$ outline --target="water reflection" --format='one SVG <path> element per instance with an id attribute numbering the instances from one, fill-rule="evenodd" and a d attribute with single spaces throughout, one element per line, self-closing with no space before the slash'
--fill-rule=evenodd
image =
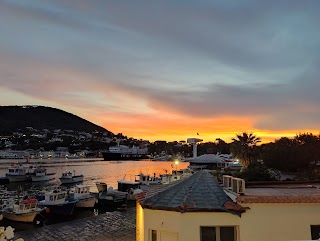
<path id="1" fill-rule="evenodd" d="M 51 186 L 60 185 L 59 181 L 55 180 L 48 180 L 50 181 L 32 182 L 12 182 L 8 184 L 5 185 L 6 189 L 9 191 L 24 191 L 32 189 L 42 189 L 46 187 Z"/>

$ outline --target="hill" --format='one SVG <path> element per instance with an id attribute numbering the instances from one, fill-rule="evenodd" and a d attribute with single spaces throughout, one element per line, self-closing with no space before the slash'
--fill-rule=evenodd
<path id="1" fill-rule="evenodd" d="M 39 106 L 0 106 L 0 134 L 5 135 L 10 134 L 14 131 L 28 127 L 31 127 L 38 130 L 45 129 L 52 130 L 57 129 L 78 131 L 91 132 L 97 131 L 102 132 L 110 132 L 104 128 L 90 122 L 73 114 L 64 111 L 59 109 L 49 107 Z"/>

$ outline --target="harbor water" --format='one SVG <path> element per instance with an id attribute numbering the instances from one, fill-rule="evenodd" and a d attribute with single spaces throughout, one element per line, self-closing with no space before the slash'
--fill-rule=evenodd
<path id="1" fill-rule="evenodd" d="M 84 174 L 84 179 L 83 183 L 91 185 L 91 192 L 97 192 L 95 182 L 106 182 L 109 188 L 111 185 L 115 190 L 117 187 L 117 180 L 123 179 L 133 181 L 135 180 L 135 176 L 141 173 L 158 176 L 166 173 L 170 174 L 174 170 L 186 169 L 189 164 L 188 162 L 181 162 L 177 164 L 170 162 L 163 162 L 165 161 L 157 162 L 148 160 L 144 161 L 104 161 L 100 159 L 94 159 L 82 160 L 78 159 L 72 160 L 59 159 L 41 160 L 32 160 L 28 163 L 24 160 L 8 160 L 0 159 L 0 177 L 5 176 L 8 168 L 13 164 L 19 164 L 46 167 L 48 173 L 52 172 L 56 173 L 55 180 L 47 182 L 37 182 L 33 183 L 17 182 L 10 183 L 3 187 L 10 191 L 21 190 L 27 190 L 31 188 L 39 188 L 50 185 L 59 185 L 60 183 L 59 178 L 63 172 L 68 171 L 75 173 L 77 175 Z M 10 225 L 14 227 L 18 230 L 24 230 L 33 228 L 32 224 L 25 224 L 5 221 L 5 226 Z M 82 218 L 97 215 L 97 210 L 87 210 L 85 211 L 81 210 L 76 212 L 75 218 Z"/>

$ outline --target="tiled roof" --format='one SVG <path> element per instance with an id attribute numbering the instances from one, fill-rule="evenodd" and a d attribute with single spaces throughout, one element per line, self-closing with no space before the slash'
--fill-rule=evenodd
<path id="1" fill-rule="evenodd" d="M 141 205 L 144 208 L 160 210 L 165 210 L 185 212 L 230 212 L 236 214 L 243 213 L 245 209 L 231 200 L 211 174 L 205 171 L 199 171 L 186 179 L 172 183 L 172 185 L 164 185 L 159 189 L 152 189 L 148 192 L 144 192 L 137 196 L 137 200 Z"/>

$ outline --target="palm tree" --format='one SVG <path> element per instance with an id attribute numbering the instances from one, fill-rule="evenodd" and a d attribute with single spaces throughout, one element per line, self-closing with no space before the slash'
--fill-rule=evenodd
<path id="1" fill-rule="evenodd" d="M 261 141 L 259 137 L 257 137 L 251 133 L 243 132 L 242 135 L 237 135 L 237 139 L 233 137 L 233 142 L 231 146 L 231 152 L 234 158 L 237 158 L 241 162 L 245 169 L 251 163 L 257 161 L 257 160 L 259 156 L 257 148 L 257 144 Z"/>

